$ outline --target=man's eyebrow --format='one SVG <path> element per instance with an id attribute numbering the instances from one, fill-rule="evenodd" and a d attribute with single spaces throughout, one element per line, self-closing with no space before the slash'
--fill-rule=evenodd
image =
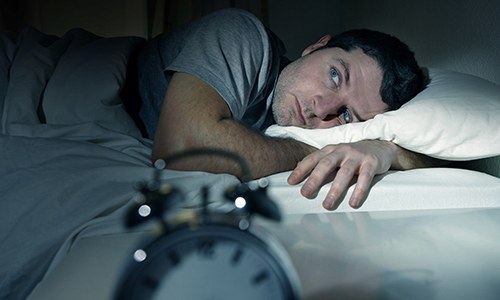
<path id="1" fill-rule="evenodd" d="M 350 68 L 349 64 L 345 62 L 345 61 L 341 59 L 337 59 L 337 60 L 341 65 L 343 68 L 344 77 L 345 81 L 345 84 L 349 84 L 350 74 L 349 68 Z"/>

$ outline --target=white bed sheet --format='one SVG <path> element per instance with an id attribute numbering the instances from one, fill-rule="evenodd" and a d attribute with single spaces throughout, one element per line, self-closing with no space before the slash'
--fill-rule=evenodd
<path id="1" fill-rule="evenodd" d="M 376 176 L 367 200 L 357 211 L 389 211 L 435 209 L 471 208 L 500 207 L 500 179 L 491 175 L 471 170 L 448 168 L 425 168 L 405 171 L 391 171 L 384 175 Z M 301 185 L 291 186 L 285 182 L 290 172 L 284 172 L 267 177 L 270 185 L 269 195 L 280 204 L 282 211 L 288 214 L 319 213 L 326 212 L 321 204 L 329 188 L 328 184 L 323 187 L 316 198 L 311 200 L 300 196 Z M 348 200 L 355 187 L 351 186 L 336 212 L 348 212 L 354 210 L 348 204 Z"/>
<path id="2" fill-rule="evenodd" d="M 256 221 L 278 239 L 286 249 L 299 276 L 303 300 L 347 299 L 498 299 L 500 251 L 500 209 L 478 209 L 451 209 L 378 212 L 354 212 L 287 215 L 282 224 Z M 29 300 L 52 300 L 79 299 L 111 300 L 126 263 L 147 232 L 136 232 L 93 236 L 79 239 L 69 254 L 30 296 Z"/>
<path id="3" fill-rule="evenodd" d="M 24 295 L 32 289 L 48 270 L 53 270 L 71 250 L 75 242 L 82 238 L 100 236 L 125 232 L 122 223 L 124 210 L 135 194 L 134 186 L 138 182 L 152 179 L 154 170 L 148 160 L 150 149 L 149 141 L 94 130 L 95 136 L 77 137 L 73 134 L 71 140 L 46 136 L 61 130 L 44 128 L 44 137 L 26 137 L 0 136 L 1 155 L 5 158 L 0 162 L 2 203 L 6 216 L 0 219 L 2 257 L 0 263 L 2 274 L 1 291 L 6 295 Z M 473 171 L 441 168 L 394 172 L 378 177 L 366 202 L 358 211 L 390 211 L 399 210 L 500 207 L 500 179 L 489 175 Z M 201 198 L 200 186 L 205 185 L 211 187 L 211 202 L 218 202 L 227 186 L 238 183 L 235 177 L 225 174 L 216 175 L 199 172 L 184 172 L 164 170 L 161 179 L 180 188 L 186 195 L 186 205 L 195 205 Z M 280 206 L 285 215 L 325 212 L 320 202 L 329 187 L 324 187 L 315 200 L 304 199 L 299 192 L 300 186 L 289 186 L 286 181 L 289 171 L 267 177 L 269 181 L 268 193 Z M 353 211 L 345 202 L 339 207 L 338 212 Z"/>

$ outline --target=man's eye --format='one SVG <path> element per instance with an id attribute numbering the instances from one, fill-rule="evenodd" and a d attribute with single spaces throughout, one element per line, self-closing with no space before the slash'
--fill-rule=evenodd
<path id="1" fill-rule="evenodd" d="M 338 69 L 332 68 L 330 71 L 331 80 L 334 82 L 335 86 L 338 86 L 340 82 L 340 76 L 337 70 Z"/>
<path id="2" fill-rule="evenodd" d="M 352 119 L 350 111 L 346 108 L 345 107 L 342 114 L 343 116 L 343 118 L 346 124 L 352 122 Z"/>

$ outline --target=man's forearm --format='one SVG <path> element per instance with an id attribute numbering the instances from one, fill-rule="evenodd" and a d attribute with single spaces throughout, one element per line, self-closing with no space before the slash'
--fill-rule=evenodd
<path id="1" fill-rule="evenodd" d="M 301 159 L 317 149 L 313 147 L 292 139 L 272 138 L 253 131 L 247 128 L 237 121 L 230 119 L 225 119 L 220 121 L 216 127 L 210 129 L 210 132 L 206 129 L 196 133 L 195 143 L 188 144 L 165 155 L 157 153 L 153 159 L 166 158 L 173 154 L 178 154 L 184 151 L 210 149 L 226 151 L 239 156 L 248 163 L 251 178 L 258 178 L 280 172 L 285 171 L 292 170 Z M 214 173 L 227 173 L 232 174 L 240 178 L 246 174 L 242 174 L 242 169 L 238 162 L 228 157 L 208 153 L 205 155 L 199 155 L 191 157 L 175 162 L 167 167 L 174 169 L 185 170 L 193 170 L 204 171 Z"/>

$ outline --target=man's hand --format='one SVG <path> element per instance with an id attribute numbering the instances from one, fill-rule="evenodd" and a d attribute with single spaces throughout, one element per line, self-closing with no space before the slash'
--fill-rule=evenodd
<path id="1" fill-rule="evenodd" d="M 367 140 L 354 143 L 332 145 L 328 145 L 321 149 L 307 156 L 299 163 L 291 174 L 288 179 L 288 184 L 298 184 L 308 177 L 301 189 L 302 195 L 308 198 L 314 198 L 322 186 L 333 179 L 331 186 L 323 203 L 324 208 L 330 210 L 336 209 L 340 204 L 349 186 L 357 179 L 356 186 L 349 200 L 349 205 L 354 208 L 360 207 L 366 198 L 371 187 L 372 181 L 375 175 L 387 172 L 391 167 L 400 168 L 401 156 L 406 156 L 411 155 L 407 151 L 390 142 L 377 140 Z"/>

